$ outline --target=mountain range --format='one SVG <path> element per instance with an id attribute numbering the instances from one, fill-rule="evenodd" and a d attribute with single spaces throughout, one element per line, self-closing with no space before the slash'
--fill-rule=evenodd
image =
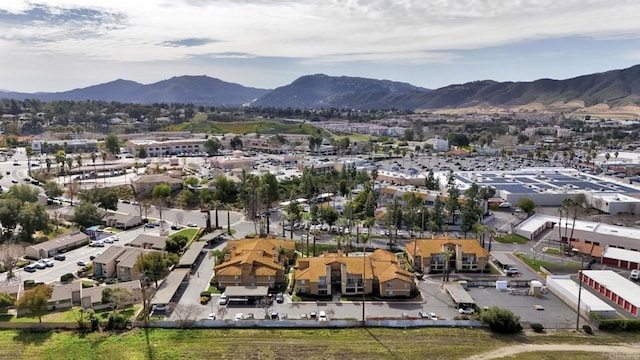
<path id="1" fill-rule="evenodd" d="M 311 108 L 396 109 L 408 110 L 423 109 L 452 109 L 479 106 L 507 107 L 536 103 L 546 105 L 579 101 L 586 106 L 605 104 L 609 106 L 640 105 L 640 64 L 629 68 L 587 75 L 564 80 L 542 79 L 530 82 L 499 82 L 487 80 L 452 85 L 432 90 L 394 81 L 342 76 L 338 77 L 321 74 L 301 76 L 290 84 L 271 90 L 247 87 L 205 76 L 180 76 L 147 85 L 121 79 L 106 83 L 63 92 L 47 93 L 23 93 L 0 91 L 0 97 L 17 99 L 36 98 L 44 101 L 63 100 L 83 101 L 88 100 L 116 101 L 126 103 L 191 103 L 200 105 L 223 106 L 244 105 L 285 108 Z"/>

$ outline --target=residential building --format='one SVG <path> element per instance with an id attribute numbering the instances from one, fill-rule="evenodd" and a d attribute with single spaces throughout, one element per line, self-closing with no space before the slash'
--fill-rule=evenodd
<path id="1" fill-rule="evenodd" d="M 214 280 L 217 284 L 218 288 L 223 289 L 229 286 L 267 286 L 272 289 L 282 286 L 285 282 L 285 272 L 288 261 L 292 256 L 295 249 L 295 241 L 273 238 L 271 239 L 252 239 L 232 240 L 228 242 L 226 247 L 228 251 L 223 262 L 214 267 Z"/>
<path id="2" fill-rule="evenodd" d="M 149 249 L 161 251 L 165 249 L 166 243 L 167 238 L 163 236 L 157 236 L 145 234 L 139 234 L 136 238 L 126 245 L 128 246 L 145 249 Z"/>
<path id="3" fill-rule="evenodd" d="M 48 310 L 62 310 L 71 308 L 73 306 L 81 306 L 85 309 L 91 308 L 95 310 L 99 310 L 112 307 L 114 303 L 103 303 L 103 290 L 108 289 L 123 288 L 129 290 L 132 296 L 129 302 L 120 305 L 125 307 L 140 302 L 142 298 L 141 285 L 139 280 L 123 282 L 115 284 L 86 288 L 82 288 L 82 282 L 78 281 L 68 284 L 54 285 L 52 295 L 48 302 Z"/>
<path id="4" fill-rule="evenodd" d="M 71 250 L 89 243 L 90 239 L 88 235 L 79 231 L 78 231 L 47 241 L 29 246 L 25 248 L 26 256 L 29 258 L 36 259 L 49 258 L 61 253 Z"/>
<path id="5" fill-rule="evenodd" d="M 489 252 L 484 249 L 476 239 L 462 239 L 441 238 L 437 239 L 419 239 L 413 240 L 406 244 L 405 249 L 408 255 L 409 262 L 424 273 L 444 272 L 445 268 L 445 253 L 450 251 L 449 266 L 449 270 L 475 272 L 484 270 L 488 264 Z"/>
<path id="6" fill-rule="evenodd" d="M 155 250 L 142 249 L 128 246 L 124 247 L 115 245 L 108 248 L 93 260 L 93 267 L 94 277 L 99 278 L 105 278 L 112 279 L 116 278 L 121 281 L 130 281 L 138 278 L 138 274 L 135 269 L 135 264 L 139 257 Z"/>
<path id="7" fill-rule="evenodd" d="M 410 297 L 415 289 L 414 276 L 411 272 L 406 271 L 395 255 L 387 251 L 379 249 L 366 256 L 348 256 L 342 252 L 334 253 L 326 253 L 319 257 L 299 258 L 297 262 L 295 277 L 295 292 L 316 296 L 327 296 L 333 294 L 336 289 L 342 294 L 351 295 L 365 294 L 383 297 Z"/>
<path id="8" fill-rule="evenodd" d="M 128 229 L 142 224 L 142 220 L 140 215 L 129 214 L 125 213 L 117 212 L 107 212 L 103 219 L 107 227 L 112 227 L 120 229 Z"/>

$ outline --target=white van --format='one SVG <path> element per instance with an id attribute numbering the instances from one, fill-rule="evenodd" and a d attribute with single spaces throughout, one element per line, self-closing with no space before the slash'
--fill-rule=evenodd
<path id="1" fill-rule="evenodd" d="M 630 274 L 629 279 L 633 280 L 637 280 L 636 281 L 640 279 L 640 270 L 632 270 Z"/>

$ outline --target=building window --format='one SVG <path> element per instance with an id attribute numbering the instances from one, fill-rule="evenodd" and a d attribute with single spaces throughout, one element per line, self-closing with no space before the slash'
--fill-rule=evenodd
<path id="1" fill-rule="evenodd" d="M 298 288 L 298 292 L 301 293 L 305 293 L 306 291 L 306 289 L 304 288 Z"/>
<path id="2" fill-rule="evenodd" d="M 394 295 L 393 291 L 389 290 L 387 292 L 386 290 L 386 295 L 388 296 L 392 296 Z"/>
<path id="3" fill-rule="evenodd" d="M 386 284 L 387 289 L 388 288 L 392 288 L 392 283 L 388 282 Z"/>
<path id="4" fill-rule="evenodd" d="M 300 279 L 302 280 L 299 280 L 300 284 L 305 284 L 305 280 L 304 279 Z"/>

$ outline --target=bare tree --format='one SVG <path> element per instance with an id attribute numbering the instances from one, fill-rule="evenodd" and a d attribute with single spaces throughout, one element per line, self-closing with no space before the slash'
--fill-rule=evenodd
<path id="1" fill-rule="evenodd" d="M 181 212 L 176 212 L 175 216 L 175 220 L 176 224 L 182 224 L 184 219 L 184 214 Z"/>
<path id="2" fill-rule="evenodd" d="M 131 290 L 126 288 L 118 287 L 116 288 L 108 288 L 103 290 L 102 295 L 102 299 L 103 303 L 108 303 L 112 304 L 114 312 L 119 310 L 125 306 L 133 303 L 137 300 Z"/>
<path id="3" fill-rule="evenodd" d="M 181 326 L 182 328 L 186 328 L 191 327 L 196 320 L 195 319 L 199 312 L 200 308 L 199 304 L 193 304 L 187 305 L 183 304 L 179 304 L 175 306 L 173 313 L 177 316 L 177 321 Z"/>
<path id="4" fill-rule="evenodd" d="M 24 253 L 24 249 L 20 245 L 8 243 L 0 245 L 0 261 L 7 272 L 7 278 L 9 279 L 15 277 L 13 270 L 18 260 Z"/>

